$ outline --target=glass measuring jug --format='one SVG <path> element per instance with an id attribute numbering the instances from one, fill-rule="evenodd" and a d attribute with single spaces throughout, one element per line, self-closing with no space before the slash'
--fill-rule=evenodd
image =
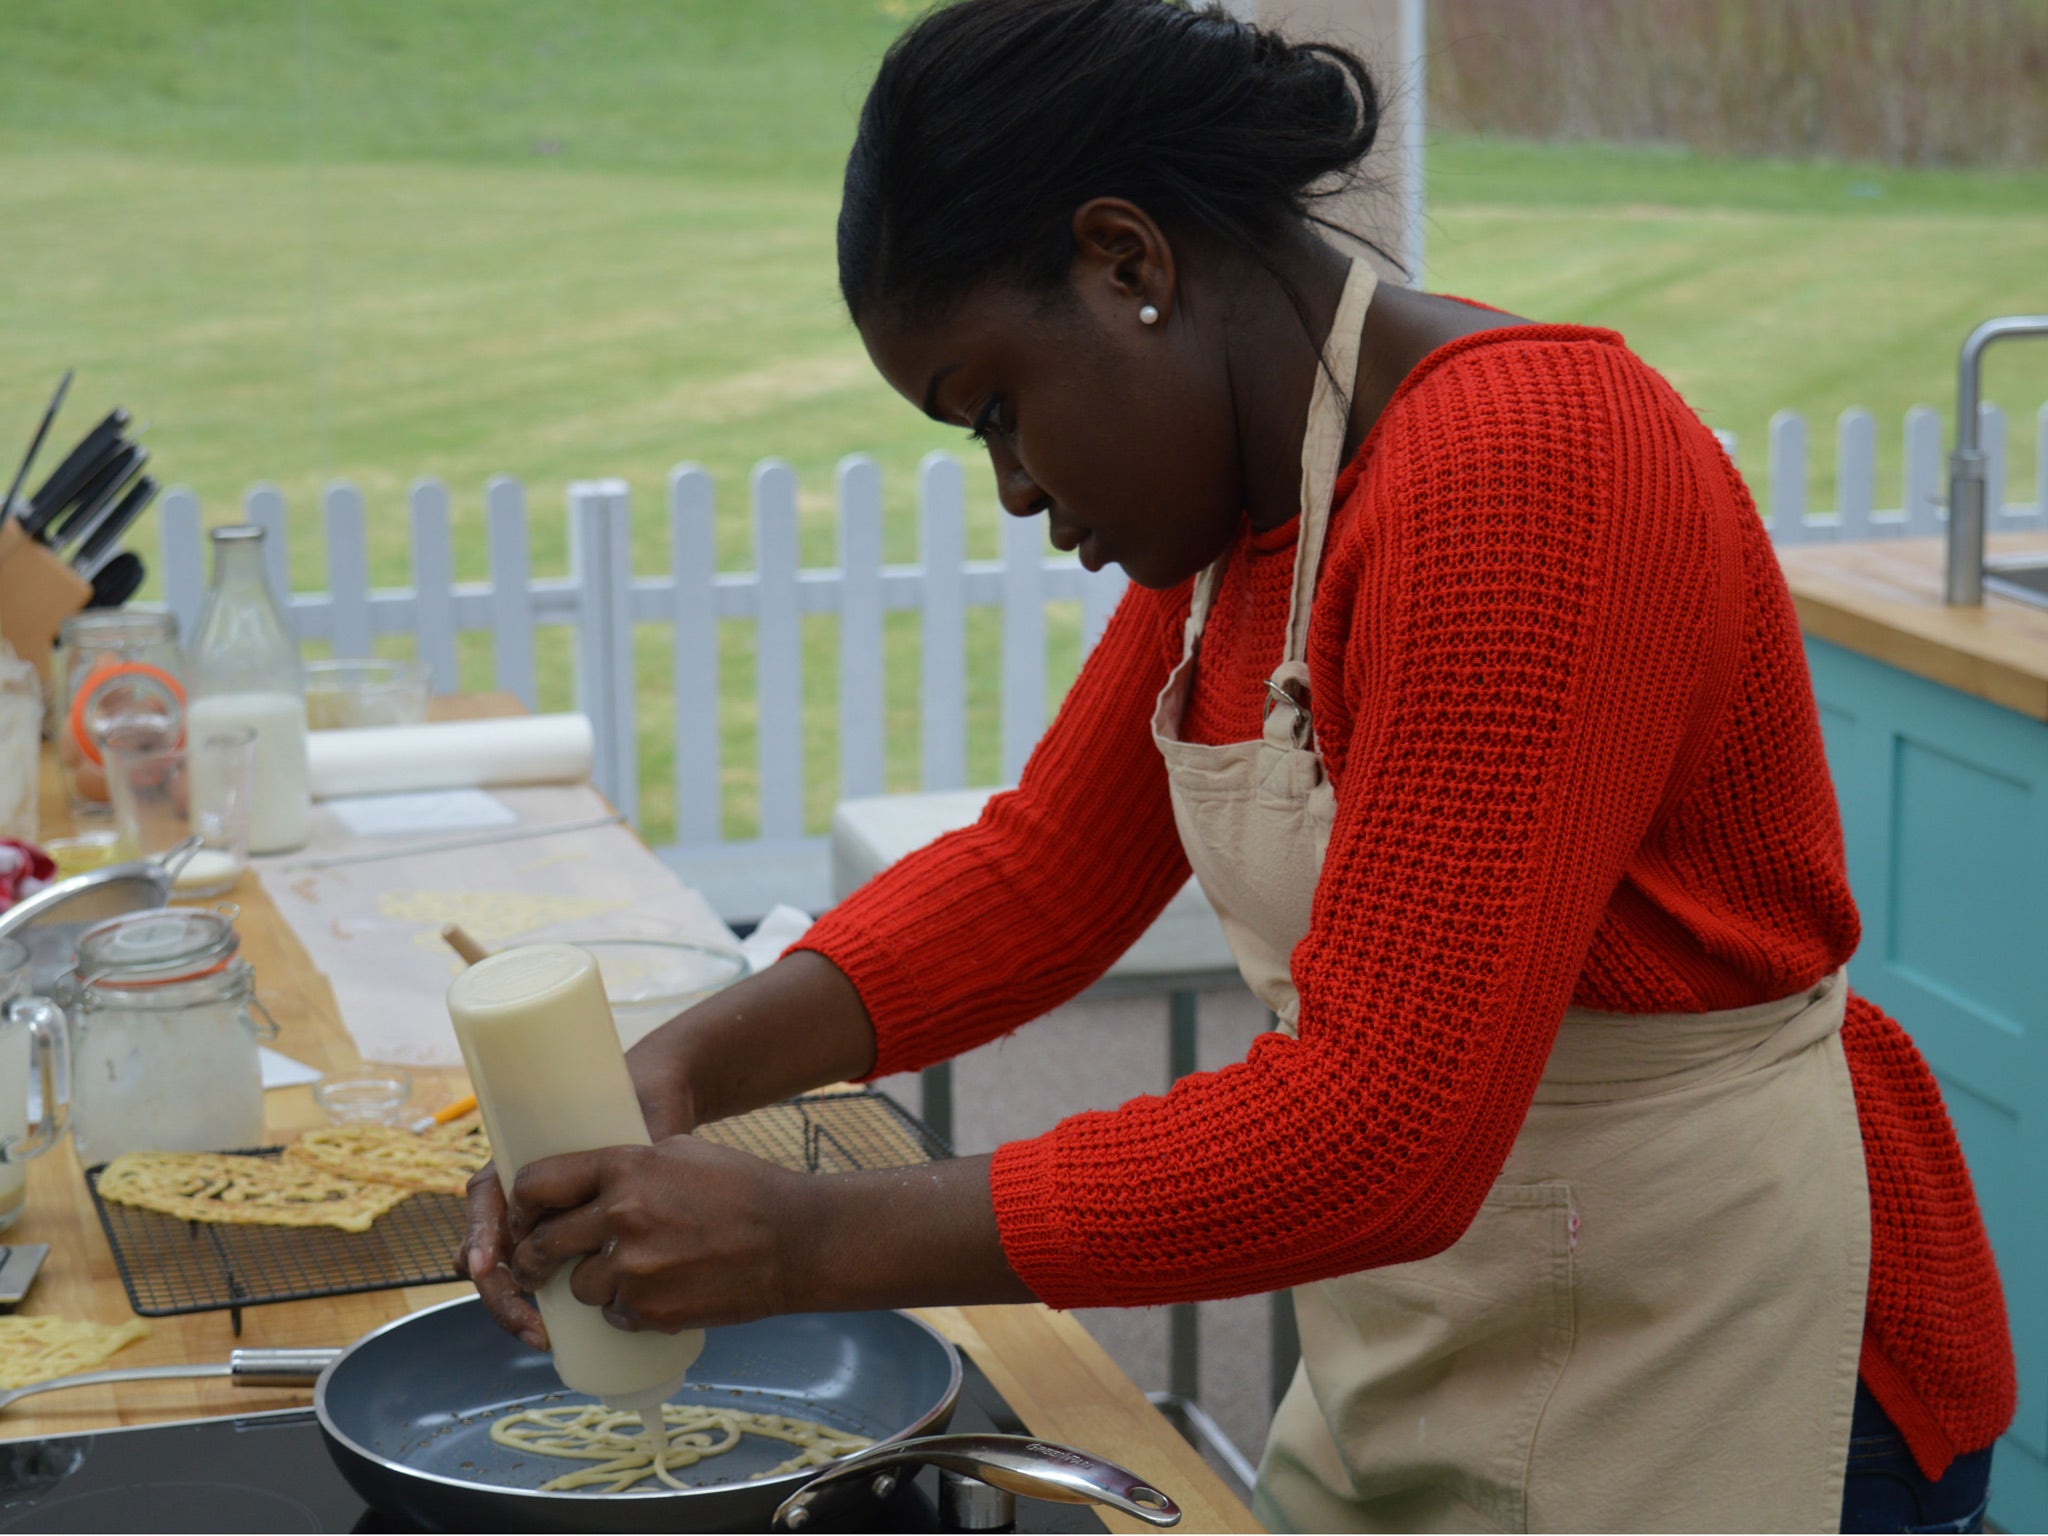
<path id="1" fill-rule="evenodd" d="M 64 1014 L 50 1000 L 30 995 L 30 957 L 26 946 L 13 938 L 0 938 L 0 1232 L 17 1222 L 24 1202 L 27 1163 L 54 1147 L 66 1127 L 67 1110 L 59 1101 L 58 1083 L 69 1076 Z M 35 1085 L 38 1114 L 30 1121 L 31 1084 Z"/>

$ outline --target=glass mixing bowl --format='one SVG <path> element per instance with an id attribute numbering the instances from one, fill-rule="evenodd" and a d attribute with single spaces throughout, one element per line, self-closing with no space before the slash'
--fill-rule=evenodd
<path id="1" fill-rule="evenodd" d="M 597 961 L 622 1044 L 628 1048 L 683 1011 L 746 976 L 749 967 L 744 956 L 734 949 L 688 942 L 632 938 L 569 938 L 565 940 L 587 951 Z"/>
<path id="2" fill-rule="evenodd" d="M 383 658 L 313 660 L 303 664 L 309 730 L 419 724 L 426 723 L 431 692 L 431 672 L 424 661 Z"/>

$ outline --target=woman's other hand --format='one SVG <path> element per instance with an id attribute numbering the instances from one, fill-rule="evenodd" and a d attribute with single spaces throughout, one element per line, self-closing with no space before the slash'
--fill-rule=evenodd
<path id="1" fill-rule="evenodd" d="M 467 1195 L 468 1230 L 456 1257 L 457 1272 L 472 1281 L 487 1311 L 500 1326 L 539 1351 L 550 1348 L 544 1324 L 530 1297 L 522 1292 L 507 1266 L 511 1251 L 507 1238 L 506 1202 L 495 1164 L 487 1164 L 468 1180 Z"/>

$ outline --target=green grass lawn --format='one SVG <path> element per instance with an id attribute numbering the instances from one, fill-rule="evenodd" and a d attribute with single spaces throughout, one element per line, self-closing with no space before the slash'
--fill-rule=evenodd
<path id="1" fill-rule="evenodd" d="M 746 469 L 765 454 L 788 458 L 803 477 L 806 559 L 832 559 L 831 467 L 847 451 L 875 454 L 888 486 L 890 559 L 913 555 L 912 471 L 925 450 L 966 445 L 897 400 L 872 374 L 837 303 L 832 244 L 838 169 L 863 81 L 907 10 L 896 0 L 610 0 L 604 5 L 115 0 L 92 7 L 17 0 L 0 12 L 0 201 L 9 279 L 0 291 L 0 446 L 25 433 L 60 370 L 80 370 L 64 425 L 74 432 L 116 400 L 146 420 L 158 466 L 224 517 L 252 481 L 276 482 L 293 507 L 295 579 L 320 585 L 316 498 L 329 479 L 354 480 L 369 496 L 378 579 L 404 579 L 404 485 L 429 474 L 454 488 L 461 573 L 482 576 L 481 483 L 505 471 L 529 484 L 541 568 L 560 568 L 566 482 L 611 473 L 633 485 L 640 567 L 666 561 L 659 487 L 674 462 L 702 462 L 721 484 L 721 558 L 747 566 Z M 1833 415 L 1860 403 L 1880 420 L 1880 501 L 1897 502 L 1898 416 L 1915 401 L 1950 408 L 1955 345 L 1976 319 L 2048 300 L 2048 176 L 1891 173 L 1860 167 L 1711 162 L 1668 151 L 1441 140 L 1430 147 L 1429 284 L 1533 316 L 1617 326 L 1760 471 L 1769 413 L 1791 405 L 1813 421 L 1816 506 L 1830 504 Z M 643 634 L 643 827 L 660 840 L 673 824 L 666 636 Z M 751 644 L 739 629 L 722 641 L 728 832 L 752 829 Z M 821 826 L 834 796 L 835 653 L 827 623 L 807 643 L 809 815 Z M 914 622 L 891 631 L 892 784 L 916 782 Z M 993 619 L 972 625 L 972 770 L 984 782 L 997 773 Z M 2048 346 L 1993 352 L 1987 389 L 2024 423 L 2048 393 Z M 1076 661 L 1073 615 L 1054 624 L 1051 691 L 1062 691 Z M 983 489 L 969 533 L 975 553 L 994 553 L 997 512 Z M 566 650 L 543 656 L 547 700 L 568 700 Z M 2032 483 L 2031 431 L 2019 433 L 2014 492 Z M 469 648 L 466 681 L 489 680 L 481 645 Z"/>

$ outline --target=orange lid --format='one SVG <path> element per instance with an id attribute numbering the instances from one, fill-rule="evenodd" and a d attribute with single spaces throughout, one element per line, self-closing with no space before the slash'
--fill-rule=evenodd
<path id="1" fill-rule="evenodd" d="M 182 743 L 185 694 L 176 676 L 149 663 L 108 658 L 92 670 L 74 693 L 68 720 L 75 743 L 84 757 L 95 765 L 103 762 L 101 747 L 89 725 L 92 708 L 114 687 L 126 685 L 145 697 L 164 701 L 166 715 L 176 723 L 176 738 Z"/>

